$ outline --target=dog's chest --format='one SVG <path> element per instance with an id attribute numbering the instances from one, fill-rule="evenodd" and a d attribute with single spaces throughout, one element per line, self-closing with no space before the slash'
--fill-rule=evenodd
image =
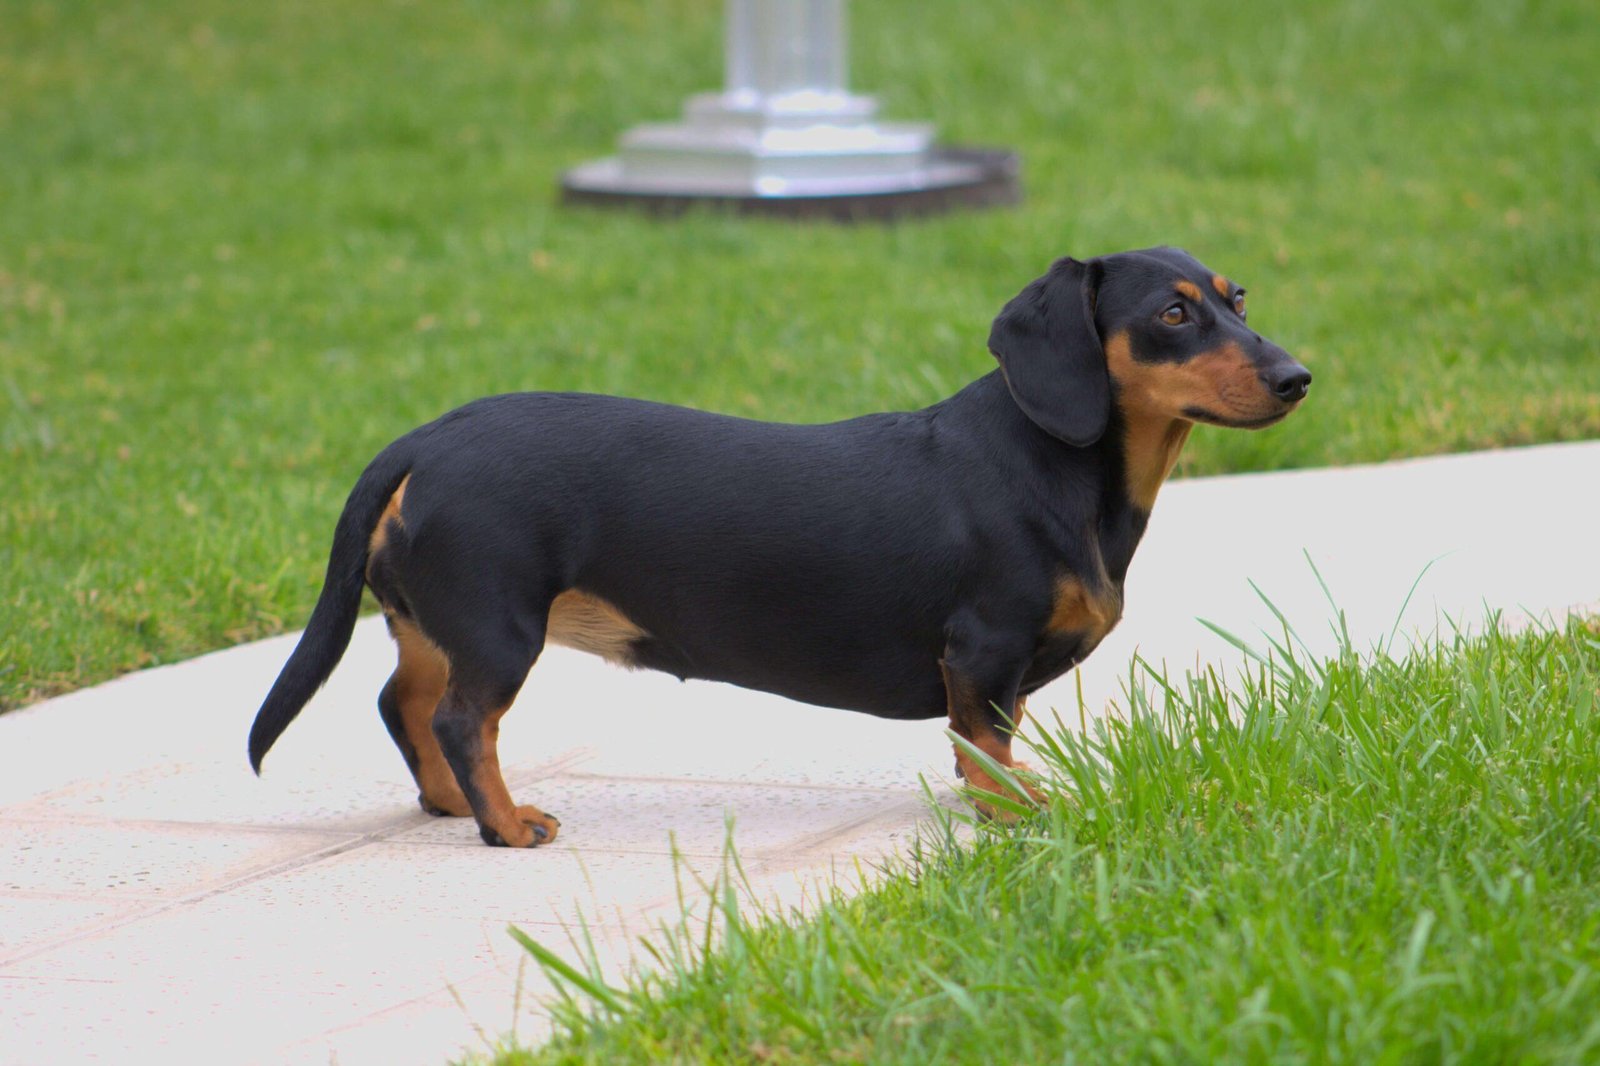
<path id="1" fill-rule="evenodd" d="M 1022 687 L 1024 694 L 1058 677 L 1087 657 L 1120 620 L 1122 612 L 1122 590 L 1119 584 L 1105 578 L 1093 583 L 1074 577 L 1060 577 L 1055 583 L 1050 614 L 1038 638 L 1034 655 L 1024 676 Z"/>

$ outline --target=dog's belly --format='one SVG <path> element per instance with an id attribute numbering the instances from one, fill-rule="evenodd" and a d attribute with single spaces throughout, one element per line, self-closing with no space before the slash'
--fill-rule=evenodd
<path id="1" fill-rule="evenodd" d="M 675 641 L 668 637 L 649 635 L 633 642 L 631 666 L 664 671 L 680 678 L 719 681 L 812 704 L 899 719 L 928 719 L 946 714 L 945 692 L 935 653 L 903 643 L 866 649 L 843 646 L 831 653 L 818 654 L 815 648 L 800 648 L 776 639 L 762 652 L 751 653 L 748 641 L 737 646 Z"/>
<path id="2" fill-rule="evenodd" d="M 717 596 L 715 603 L 690 604 L 687 618 L 637 615 L 594 593 L 572 589 L 558 597 L 550 613 L 547 639 L 601 656 L 619 665 L 668 673 L 679 678 L 718 681 L 818 705 L 900 719 L 931 719 L 947 714 L 947 696 L 939 663 L 944 650 L 943 627 L 907 624 L 907 612 L 860 612 L 855 615 L 801 610 L 778 611 Z M 1090 655 L 1113 623 L 1080 629 L 1045 631 L 1019 683 L 1019 694 L 1026 696 L 1066 673 Z"/>
<path id="3" fill-rule="evenodd" d="M 586 590 L 570 590 L 559 595 L 548 613 L 547 640 L 581 650 L 627 667 L 656 670 L 680 677 L 724 682 L 809 703 L 895 718 L 919 719 L 942 716 L 947 710 L 936 642 L 919 640 L 884 620 L 861 630 L 839 625 L 839 618 L 812 618 L 799 614 L 767 614 L 759 619 L 752 613 L 699 610 L 694 624 L 643 624 L 614 603 Z"/>

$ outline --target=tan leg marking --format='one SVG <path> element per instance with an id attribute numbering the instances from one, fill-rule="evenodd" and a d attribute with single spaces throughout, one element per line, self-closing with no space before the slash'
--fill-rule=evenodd
<path id="1" fill-rule="evenodd" d="M 533 805 L 515 805 L 505 783 L 498 758 L 497 745 L 500 720 L 509 708 L 502 708 L 483 719 L 480 731 L 478 757 L 471 770 L 473 788 L 482 800 L 483 808 L 478 814 L 480 827 L 493 830 L 507 846 L 523 848 L 550 843 L 557 837 L 560 822 Z M 536 827 L 543 829 L 543 837 L 535 832 Z"/>
<path id="2" fill-rule="evenodd" d="M 941 661 L 941 667 L 945 680 L 951 730 L 1004 768 L 1028 769 L 1011 756 L 1011 737 L 997 732 L 991 725 L 991 713 L 972 684 Z M 995 779 L 959 746 L 954 746 L 956 764 L 969 789 L 1018 799 L 1025 803 L 1039 804 L 1044 801 L 1044 795 L 1025 782 L 1021 782 L 1026 794 L 1020 796 L 1013 790 Z M 1008 822 L 1016 818 L 1012 812 L 996 808 L 979 797 L 970 796 L 971 801 L 982 816 Z M 1023 702 L 1019 699 L 1011 714 L 1013 724 L 1018 722 L 1023 709 Z"/>
<path id="3" fill-rule="evenodd" d="M 412 623 L 391 616 L 391 626 L 399 651 L 399 662 L 394 677 L 404 730 L 416 754 L 418 764 L 414 775 L 423 798 L 433 809 L 455 816 L 468 816 L 473 812 L 444 756 L 432 729 L 433 716 L 447 685 L 449 676 L 448 662 L 443 652 Z"/>

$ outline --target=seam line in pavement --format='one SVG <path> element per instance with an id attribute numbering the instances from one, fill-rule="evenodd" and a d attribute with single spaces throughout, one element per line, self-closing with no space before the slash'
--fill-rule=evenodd
<path id="1" fill-rule="evenodd" d="M 328 835 L 342 838 L 335 842 L 221 881 L 206 888 L 176 895 L 163 901 L 142 896 L 129 901 L 151 903 L 150 907 L 97 924 L 36 945 L 16 954 L 0 958 L 0 966 L 11 966 L 65 946 L 153 918 L 179 908 L 193 905 L 259 881 L 293 871 L 372 844 L 387 842 L 393 835 L 431 823 L 435 818 L 419 810 L 395 822 L 367 832 L 328 831 Z M 592 749 L 579 749 L 560 758 L 514 774 L 520 786 L 559 774 L 567 767 L 592 757 Z M 168 825 L 185 828 L 234 829 L 280 828 L 203 823 L 144 821 L 119 823 L 126 825 Z M 118 825 L 113 821 L 89 817 L 79 820 Z M 0 821 L 12 821 L 1 813 Z"/>
<path id="2" fill-rule="evenodd" d="M 593 772 L 573 771 L 559 775 L 564 778 L 580 781 L 682 785 L 688 787 L 777 788 L 820 791 L 869 793 L 889 795 L 906 792 L 906 788 L 901 786 L 861 785 L 817 783 L 760 779 L 690 778 L 631 774 L 615 775 Z"/>

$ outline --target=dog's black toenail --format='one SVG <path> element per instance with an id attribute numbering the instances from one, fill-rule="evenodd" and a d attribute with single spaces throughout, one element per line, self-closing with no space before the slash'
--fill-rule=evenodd
<path id="1" fill-rule="evenodd" d="M 536 825 L 532 827 L 535 837 L 541 840 L 549 839 L 549 832 L 541 825 Z"/>

